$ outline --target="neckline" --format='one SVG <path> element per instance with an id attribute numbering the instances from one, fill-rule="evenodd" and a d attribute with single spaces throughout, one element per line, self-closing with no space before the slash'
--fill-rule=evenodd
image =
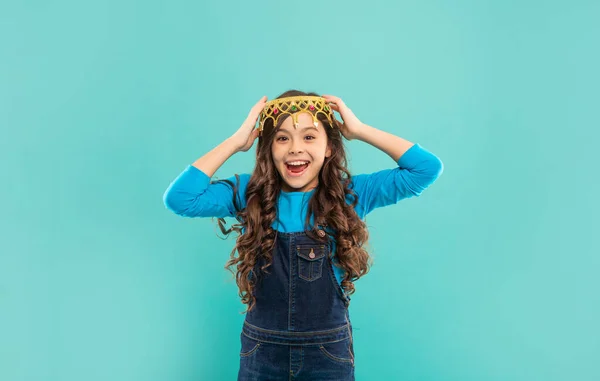
<path id="1" fill-rule="evenodd" d="M 289 196 L 299 195 L 304 195 L 309 194 L 315 191 L 317 189 L 315 188 L 312 189 L 304 192 L 300 191 L 294 191 L 288 192 L 281 190 L 280 192 L 285 195 L 291 195 Z"/>

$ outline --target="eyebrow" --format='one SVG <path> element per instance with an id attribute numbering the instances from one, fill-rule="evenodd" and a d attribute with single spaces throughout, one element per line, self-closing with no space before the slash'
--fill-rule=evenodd
<path id="1" fill-rule="evenodd" d="M 312 125 L 308 125 L 310 126 L 307 126 L 299 128 L 297 129 L 304 130 L 309 129 L 313 129 L 317 131 L 318 132 L 319 130 L 315 127 Z M 275 131 L 276 133 L 280 131 L 289 133 L 290 132 L 286 129 L 281 128 L 283 127 L 278 127 L 276 131 Z"/>

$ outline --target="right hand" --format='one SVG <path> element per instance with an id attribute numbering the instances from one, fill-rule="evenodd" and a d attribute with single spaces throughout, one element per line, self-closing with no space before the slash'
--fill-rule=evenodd
<path id="1" fill-rule="evenodd" d="M 255 140 L 259 134 L 259 130 L 254 128 L 260 114 L 264 108 L 268 98 L 264 95 L 251 109 L 246 119 L 238 130 L 229 138 L 235 142 L 238 149 L 238 151 L 246 152 L 251 148 Z"/>

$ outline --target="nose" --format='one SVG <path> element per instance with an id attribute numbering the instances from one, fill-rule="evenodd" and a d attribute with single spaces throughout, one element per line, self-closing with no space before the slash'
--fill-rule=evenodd
<path id="1" fill-rule="evenodd" d="M 289 154 L 295 154 L 304 152 L 300 149 L 298 143 L 292 143 L 291 148 L 290 146 Z"/>

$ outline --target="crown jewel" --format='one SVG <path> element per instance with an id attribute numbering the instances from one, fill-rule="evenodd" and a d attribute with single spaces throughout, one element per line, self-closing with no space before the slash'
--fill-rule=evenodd
<path id="1" fill-rule="evenodd" d="M 271 118 L 275 127 L 281 115 L 291 115 L 293 119 L 294 125 L 297 128 L 299 124 L 297 118 L 298 114 L 303 112 L 311 114 L 313 119 L 313 123 L 316 128 L 318 121 L 317 115 L 320 113 L 326 117 L 332 128 L 334 125 L 333 120 L 334 118 L 332 109 L 327 104 L 326 99 L 318 96 L 293 96 L 283 98 L 275 99 L 266 103 L 263 110 L 260 115 L 259 122 L 259 129 L 261 136 L 263 130 L 265 121 Z"/>

